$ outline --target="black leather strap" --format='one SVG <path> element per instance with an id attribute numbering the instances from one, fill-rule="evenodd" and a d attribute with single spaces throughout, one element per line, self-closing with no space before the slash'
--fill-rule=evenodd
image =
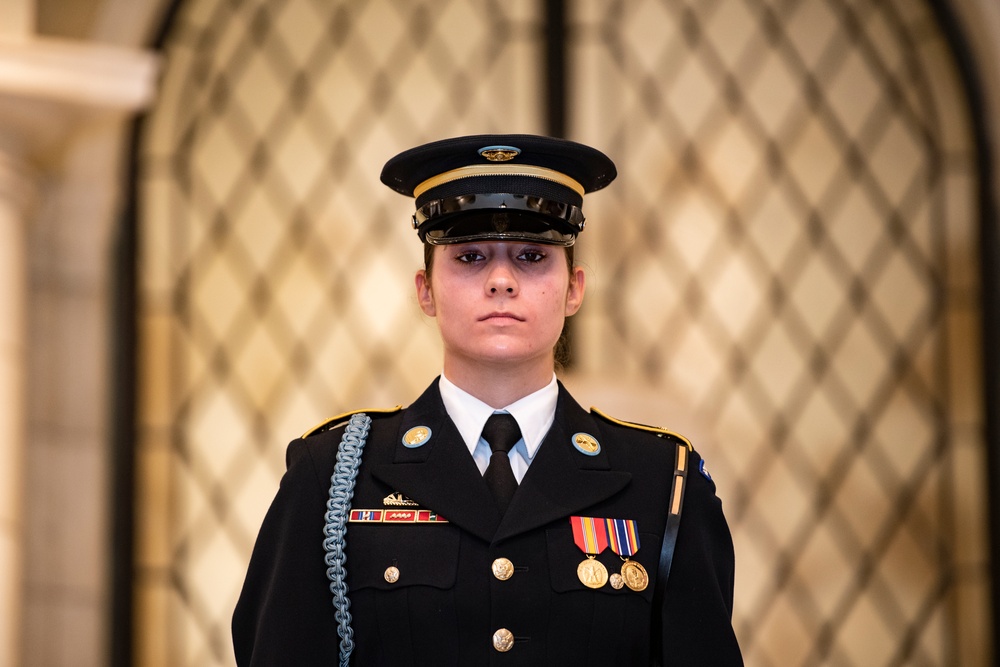
<path id="1" fill-rule="evenodd" d="M 675 468 L 671 483 L 670 506 L 659 557 L 656 583 L 653 597 L 652 640 L 652 664 L 657 667 L 663 667 L 663 606 L 666 584 L 669 576 L 679 528 L 690 455 L 689 446 L 685 443 L 677 443 Z"/>

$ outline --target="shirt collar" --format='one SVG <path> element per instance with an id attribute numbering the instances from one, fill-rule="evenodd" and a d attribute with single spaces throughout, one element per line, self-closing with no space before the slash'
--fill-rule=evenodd
<path id="1" fill-rule="evenodd" d="M 439 390 L 446 410 L 470 451 L 474 453 L 487 419 L 495 412 L 508 412 L 515 418 L 521 431 L 529 462 L 533 458 L 554 420 L 556 406 L 558 398 L 558 386 L 554 372 L 549 384 L 503 408 L 496 410 L 457 386 L 446 378 L 442 372 L 439 384 Z"/>

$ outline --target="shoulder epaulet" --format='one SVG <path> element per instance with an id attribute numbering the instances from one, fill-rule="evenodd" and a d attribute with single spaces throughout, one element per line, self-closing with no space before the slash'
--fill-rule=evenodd
<path id="1" fill-rule="evenodd" d="M 610 416 L 594 407 L 591 407 L 591 413 L 611 423 L 634 429 L 645 431 L 678 439 L 686 446 L 689 451 L 693 451 L 693 446 L 687 438 L 667 429 L 621 420 Z"/>
<path id="2" fill-rule="evenodd" d="M 301 438 L 305 438 L 328 430 L 346 421 L 355 414 L 362 413 L 376 415 L 387 415 L 396 413 L 403 409 L 401 405 L 398 405 L 390 409 L 362 409 L 345 412 L 329 418 L 302 434 Z"/>

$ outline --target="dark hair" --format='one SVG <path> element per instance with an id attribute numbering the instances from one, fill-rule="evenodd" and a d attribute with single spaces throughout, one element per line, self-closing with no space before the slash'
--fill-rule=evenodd
<path id="1" fill-rule="evenodd" d="M 554 350 L 554 357 L 556 370 L 562 370 L 568 366 L 571 360 L 568 327 L 564 325 L 562 333 L 556 343 Z M 435 246 L 424 242 L 423 248 L 424 260 L 424 268 L 428 283 L 430 282 L 433 263 L 434 250 Z M 567 265 L 567 270 L 571 273 L 575 265 L 575 255 L 574 246 L 565 246 Z"/>

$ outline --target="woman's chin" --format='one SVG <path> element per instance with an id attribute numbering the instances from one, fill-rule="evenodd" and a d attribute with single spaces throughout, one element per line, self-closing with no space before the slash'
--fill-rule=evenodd
<path id="1" fill-rule="evenodd" d="M 487 366 L 503 365 L 508 366 L 515 366 L 530 365 L 536 363 L 553 363 L 553 355 L 550 348 L 548 353 L 541 351 L 533 346 L 503 344 L 486 346 L 469 351 L 462 355 L 471 362 L 478 362 Z"/>

